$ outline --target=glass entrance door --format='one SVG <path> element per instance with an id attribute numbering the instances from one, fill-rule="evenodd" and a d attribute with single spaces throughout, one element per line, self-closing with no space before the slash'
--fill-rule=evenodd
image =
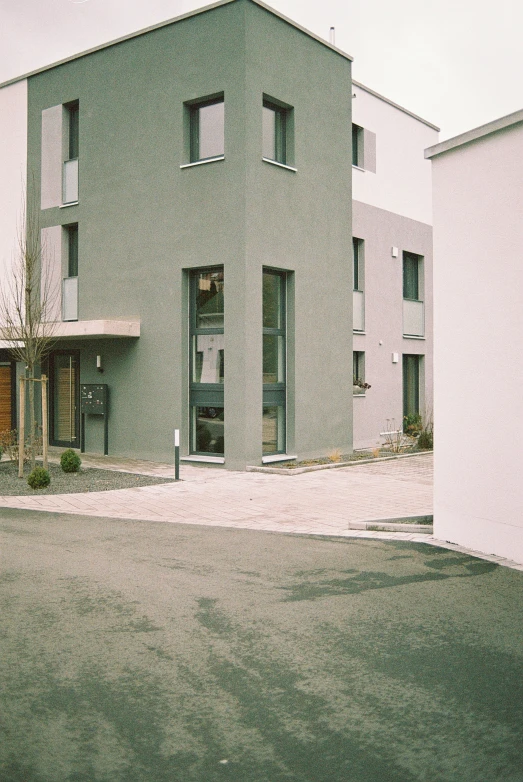
<path id="1" fill-rule="evenodd" d="M 72 447 L 79 447 L 79 355 L 77 351 L 65 352 L 60 351 L 52 354 L 50 362 L 51 378 L 50 388 L 51 392 L 50 417 L 51 441 L 53 445 Z"/>

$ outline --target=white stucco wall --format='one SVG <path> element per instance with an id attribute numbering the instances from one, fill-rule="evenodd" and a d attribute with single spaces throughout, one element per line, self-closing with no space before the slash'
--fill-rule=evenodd
<path id="1" fill-rule="evenodd" d="M 434 269 L 435 485 L 434 530 L 438 538 L 523 562 L 523 301 L 523 112 L 520 122 L 433 157 L 434 215 Z"/>
<path id="2" fill-rule="evenodd" d="M 353 166 L 353 199 L 427 224 L 432 224 L 431 191 L 431 162 L 424 159 L 423 149 L 438 142 L 438 131 L 372 93 L 353 85 L 352 107 L 354 123 L 376 134 L 376 172 L 362 171 Z"/>
<path id="3" fill-rule="evenodd" d="M 17 247 L 17 230 L 19 226 L 26 181 L 27 155 L 27 80 L 21 81 L 0 89 L 0 256 L 0 286 L 4 286 L 11 267 L 12 259 Z"/>

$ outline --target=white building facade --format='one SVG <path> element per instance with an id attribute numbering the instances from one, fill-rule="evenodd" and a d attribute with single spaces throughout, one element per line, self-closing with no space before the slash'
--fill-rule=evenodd
<path id="1" fill-rule="evenodd" d="M 521 476 L 523 457 L 523 370 L 519 355 L 523 346 L 523 221 L 520 216 L 523 200 L 523 110 L 427 149 L 426 154 L 433 167 L 434 217 L 434 246 L 435 414 L 436 420 L 434 530 L 436 537 L 480 551 L 523 562 L 523 487 Z"/>
<path id="2" fill-rule="evenodd" d="M 383 442 L 383 432 L 400 430 L 406 415 L 430 416 L 432 412 L 432 201 L 430 164 L 422 155 L 426 146 L 438 142 L 438 128 L 355 81 L 353 87 L 353 242 L 354 266 L 353 293 L 354 320 L 353 369 L 354 379 L 370 385 L 369 390 L 356 384 L 353 388 L 354 448 L 368 448 Z"/>

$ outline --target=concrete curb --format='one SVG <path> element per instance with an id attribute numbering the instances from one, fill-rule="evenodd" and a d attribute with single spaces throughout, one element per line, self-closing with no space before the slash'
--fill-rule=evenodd
<path id="1" fill-rule="evenodd" d="M 246 472 L 257 472 L 269 474 L 290 476 L 315 471 L 330 469 L 349 467 L 366 464 L 371 464 L 426 455 L 433 454 L 433 450 L 424 450 L 406 454 L 397 454 L 389 456 L 357 460 L 327 464 L 311 465 L 295 468 L 282 468 L 259 466 L 246 466 Z"/>
<path id="2" fill-rule="evenodd" d="M 388 519 L 380 519 L 368 521 L 352 521 L 348 523 L 348 529 L 374 531 L 412 532 L 429 534 L 433 535 L 433 515 L 426 515 L 424 516 L 416 516 Z"/>

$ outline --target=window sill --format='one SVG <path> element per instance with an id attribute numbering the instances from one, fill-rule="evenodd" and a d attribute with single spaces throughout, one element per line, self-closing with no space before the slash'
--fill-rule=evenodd
<path id="1" fill-rule="evenodd" d="M 192 462 L 209 463 L 222 464 L 226 463 L 224 457 L 211 456 L 197 455 L 190 455 L 179 458 L 181 462 Z"/>
<path id="2" fill-rule="evenodd" d="M 184 169 L 197 166 L 224 160 L 224 155 L 214 157 L 196 161 L 180 165 L 180 169 Z"/>
<path id="3" fill-rule="evenodd" d="M 297 168 L 281 163 L 280 162 L 263 157 L 262 160 L 263 162 L 291 171 L 295 173 L 297 172 Z"/>
<path id="4" fill-rule="evenodd" d="M 354 164 L 352 164 L 352 168 L 360 171 L 364 172 L 367 170 L 362 167 Z"/>
<path id="5" fill-rule="evenodd" d="M 366 396 L 366 394 L 354 394 L 353 392 L 353 398 L 365 398 Z"/>
<path id="6" fill-rule="evenodd" d="M 353 329 L 353 334 L 358 335 L 364 335 L 367 333 L 363 330 L 361 330 Z"/>
<path id="7" fill-rule="evenodd" d="M 421 335 L 409 335 L 403 334 L 403 338 L 405 339 L 418 340 L 423 340 L 423 342 L 426 338 L 425 336 Z"/>
<path id="8" fill-rule="evenodd" d="M 65 203 L 60 205 L 59 206 L 60 209 L 69 207 L 74 206 L 79 204 L 79 203 L 78 199 L 77 201 Z"/>
<path id="9" fill-rule="evenodd" d="M 279 462 L 295 460 L 297 457 L 296 455 L 280 454 L 275 454 L 262 457 L 262 464 L 267 464 Z"/>

